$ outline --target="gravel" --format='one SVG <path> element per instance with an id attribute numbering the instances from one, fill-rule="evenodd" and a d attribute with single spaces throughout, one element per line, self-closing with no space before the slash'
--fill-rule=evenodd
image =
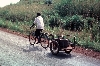
<path id="1" fill-rule="evenodd" d="M 33 47 L 34 46 L 30 45 L 28 39 L 23 37 L 12 34 L 6 32 L 0 31 L 0 65 L 3 66 L 100 66 L 100 60 L 96 59 L 91 57 L 85 56 L 79 53 L 71 52 L 71 55 L 68 55 L 62 52 L 61 52 L 56 56 L 52 55 L 49 49 L 49 48 L 46 50 L 44 49 L 39 45 L 38 44 Z"/>

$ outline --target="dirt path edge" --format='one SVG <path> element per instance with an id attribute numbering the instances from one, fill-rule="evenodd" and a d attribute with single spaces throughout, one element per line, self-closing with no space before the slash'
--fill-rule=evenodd
<path id="1" fill-rule="evenodd" d="M 73 51 L 73 52 L 80 53 L 84 55 L 92 57 L 100 60 L 100 52 L 97 52 L 90 49 L 83 48 L 79 46 L 76 46 L 74 50 Z M 25 35 L 19 32 L 15 32 L 15 31 L 9 29 L 3 28 L 0 27 L 0 30 L 3 31 L 13 34 L 18 35 L 16 36 L 21 36 L 25 38 L 28 38 L 28 35 Z"/>

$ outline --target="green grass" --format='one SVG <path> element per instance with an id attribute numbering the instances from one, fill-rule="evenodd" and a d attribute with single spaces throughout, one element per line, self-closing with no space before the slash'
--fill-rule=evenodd
<path id="1" fill-rule="evenodd" d="M 89 48 L 95 50 L 96 51 L 100 51 L 100 43 L 92 41 L 91 40 L 89 37 L 89 36 L 88 32 L 86 35 L 86 32 L 82 31 L 84 32 L 77 32 L 65 30 L 61 29 L 60 27 L 58 28 L 55 27 L 53 30 L 49 27 L 45 27 L 44 33 L 45 32 L 47 32 L 54 35 L 56 39 L 57 37 L 57 35 L 64 35 L 64 36 L 72 41 L 73 41 L 73 37 L 76 36 L 77 45 L 81 46 L 85 48 Z M 1 27 L 13 30 L 18 32 L 22 32 L 20 33 L 28 35 L 28 32 L 31 30 L 29 28 L 32 22 L 19 22 L 13 23 L 9 21 L 1 20 L 0 18 L 0 27 Z M 69 37 L 65 36 L 67 35 L 71 35 Z"/>
<path id="2" fill-rule="evenodd" d="M 43 11 L 47 11 L 47 13 L 50 11 L 54 11 L 53 9 L 55 5 L 56 4 L 61 2 L 62 1 L 64 0 L 53 0 L 53 4 L 49 6 L 47 4 L 43 4 L 43 1 L 45 0 L 39 0 L 42 2 L 34 2 L 30 4 L 27 4 L 27 2 L 19 2 L 18 4 L 14 5 L 10 5 L 3 8 L 0 8 L 0 15 L 3 14 L 3 18 L 1 19 L 0 20 L 0 27 L 1 27 L 13 30 L 20 32 L 24 34 L 28 34 L 29 30 L 30 30 L 29 27 L 30 27 L 32 23 L 32 19 L 34 19 L 36 15 L 37 12 L 39 12 L 43 13 Z M 76 40 L 78 44 L 76 44 L 86 48 L 90 48 L 97 51 L 100 51 L 100 43 L 98 42 L 93 41 L 95 40 L 91 40 L 89 36 L 90 36 L 90 35 L 89 31 L 87 34 L 86 30 L 84 30 L 80 32 L 76 31 L 77 32 L 65 30 L 61 29 L 61 27 L 57 28 L 56 26 L 53 30 L 48 26 L 49 25 L 45 26 L 45 30 L 43 31 L 48 32 L 54 34 L 56 38 L 56 35 L 62 35 L 60 34 L 67 35 L 68 35 L 68 34 L 72 36 L 68 37 L 66 36 L 66 38 L 68 38 L 72 41 L 74 36 L 76 36 Z M 76 5 L 76 6 L 80 4 L 78 3 L 82 4 L 80 5 L 85 4 L 87 3 L 88 5 L 92 5 L 90 4 L 92 3 L 93 6 L 95 4 L 96 6 L 94 7 L 98 6 L 100 5 L 100 4 L 98 4 L 100 1 L 98 3 L 97 0 L 84 0 L 82 2 L 82 0 L 79 2 L 77 2 L 77 0 L 73 0 L 73 1 Z M 3 20 L 5 18 L 10 16 L 11 16 L 13 17 L 13 15 L 15 19 L 16 17 L 16 21 L 15 22 L 13 22 L 9 21 L 12 19 L 11 17 L 10 20 Z M 20 17 L 21 18 L 24 18 L 22 17 L 26 16 L 26 19 L 22 21 L 17 21 Z M 43 14 L 44 18 L 47 18 L 48 14 Z M 44 23 L 45 21 L 45 23 L 49 21 L 45 19 Z M 98 11 L 97 12 L 99 11 L 98 7 L 96 8 L 98 9 L 94 8 Z M 92 2 L 90 1 L 94 1 Z"/>
<path id="3" fill-rule="evenodd" d="M 1 20 L 0 21 L 0 27 L 1 27 L 9 29 L 16 31 L 24 32 L 23 31 L 20 23 L 13 23 L 9 21 Z"/>

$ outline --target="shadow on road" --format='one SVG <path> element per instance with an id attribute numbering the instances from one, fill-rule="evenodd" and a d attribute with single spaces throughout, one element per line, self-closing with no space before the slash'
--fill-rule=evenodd
<path id="1" fill-rule="evenodd" d="M 52 55 L 52 53 L 47 53 L 47 57 L 52 58 L 56 58 L 61 59 L 70 58 L 74 57 L 74 55 L 63 53 L 65 52 L 60 52 L 56 55 Z"/>
<path id="2" fill-rule="evenodd" d="M 35 46 L 31 45 L 26 48 L 22 48 L 23 52 L 27 52 L 36 51 L 42 51 L 41 47 L 40 49 L 39 46 Z"/>
<path id="3" fill-rule="evenodd" d="M 22 48 L 23 52 L 28 52 L 35 51 L 39 52 L 38 51 L 42 52 L 42 51 L 46 53 L 46 57 L 50 58 L 54 58 L 61 59 L 72 58 L 76 56 L 72 54 L 67 54 L 64 52 L 60 52 L 56 55 L 54 55 L 50 52 L 48 52 L 48 50 L 45 50 L 39 46 L 34 45 L 36 46 L 30 45 L 29 45 L 25 48 L 26 47 Z M 49 50 L 49 51 L 50 51 L 51 50 Z"/>

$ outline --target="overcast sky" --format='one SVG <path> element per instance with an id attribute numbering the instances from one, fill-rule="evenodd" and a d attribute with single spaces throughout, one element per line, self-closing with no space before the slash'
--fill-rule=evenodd
<path id="1" fill-rule="evenodd" d="M 10 5 L 12 3 L 13 4 L 19 2 L 21 0 L 0 0 L 0 7 L 5 7 L 3 6 Z"/>

